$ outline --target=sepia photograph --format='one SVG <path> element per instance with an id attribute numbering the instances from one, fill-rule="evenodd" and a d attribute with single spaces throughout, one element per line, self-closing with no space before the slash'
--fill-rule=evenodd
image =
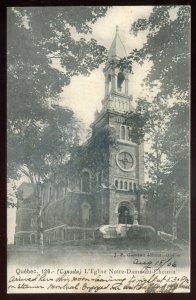
<path id="1" fill-rule="evenodd" d="M 45 6 L 7 7 L 7 294 L 54 293 L 190 293 L 190 89 L 191 9 L 189 5 L 166 5 L 162 6 Z"/>

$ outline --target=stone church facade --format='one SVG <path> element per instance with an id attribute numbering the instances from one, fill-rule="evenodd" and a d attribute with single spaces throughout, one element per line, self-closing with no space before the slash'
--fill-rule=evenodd
<path id="1" fill-rule="evenodd" d="M 40 225 L 43 232 L 44 242 L 48 244 L 55 243 L 63 243 L 67 241 L 85 239 L 95 239 L 100 237 L 100 226 L 109 224 L 114 225 L 127 223 L 132 224 L 135 211 L 138 211 L 138 220 L 140 224 L 145 224 L 145 201 L 142 196 L 137 193 L 138 186 L 143 186 L 144 180 L 144 148 L 143 144 L 138 145 L 132 142 L 130 136 L 131 127 L 127 126 L 125 122 L 127 113 L 134 111 L 132 104 L 132 96 L 128 95 L 129 85 L 129 70 L 125 68 L 122 70 L 118 67 L 118 63 L 121 58 L 126 57 L 126 51 L 119 35 L 119 31 L 117 26 L 115 36 L 109 51 L 107 61 L 104 69 L 105 83 L 105 95 L 102 101 L 102 110 L 95 113 L 95 119 L 91 126 L 92 132 L 91 138 L 74 152 L 68 164 L 68 171 L 65 175 L 65 181 L 61 184 L 56 186 L 51 183 L 46 184 L 39 188 L 39 197 L 41 200 L 41 210 L 37 209 L 39 204 L 34 195 L 33 191 L 26 192 L 25 201 L 20 202 L 17 212 L 15 239 L 15 244 L 37 244 Z M 24 184 L 20 189 L 24 195 L 25 191 L 31 190 L 30 184 Z M 39 222 L 35 221 L 39 218 Z"/>

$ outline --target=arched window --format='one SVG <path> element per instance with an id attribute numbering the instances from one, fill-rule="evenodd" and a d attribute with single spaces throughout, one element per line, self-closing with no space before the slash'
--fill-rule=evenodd
<path id="1" fill-rule="evenodd" d="M 89 192 L 90 190 L 90 176 L 88 171 L 84 171 L 82 174 L 82 192 Z"/>
<path id="2" fill-rule="evenodd" d="M 127 132 L 127 139 L 130 140 L 131 140 L 131 134 L 132 128 L 129 126 L 128 125 Z"/>
<path id="3" fill-rule="evenodd" d="M 129 190 L 132 190 L 132 182 L 129 182 Z"/>
<path id="4" fill-rule="evenodd" d="M 127 190 L 127 181 L 125 181 L 124 184 L 124 189 Z"/>
<path id="5" fill-rule="evenodd" d="M 121 129 L 120 136 L 121 139 L 125 140 L 125 126 L 123 125 L 121 125 Z"/>
<path id="6" fill-rule="evenodd" d="M 120 189 L 123 189 L 123 181 L 121 179 L 120 184 Z"/>
<path id="7" fill-rule="evenodd" d="M 115 180 L 115 185 L 117 189 L 118 187 L 118 180 Z"/>
<path id="8" fill-rule="evenodd" d="M 119 72 L 117 78 L 117 90 L 120 92 L 124 92 L 125 90 L 125 84 L 124 86 L 125 81 L 125 77 L 123 73 L 121 72 Z"/>

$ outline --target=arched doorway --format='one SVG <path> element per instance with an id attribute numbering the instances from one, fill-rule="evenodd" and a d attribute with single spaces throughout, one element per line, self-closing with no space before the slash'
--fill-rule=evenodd
<path id="1" fill-rule="evenodd" d="M 133 222 L 133 218 L 130 214 L 130 211 L 128 207 L 126 206 L 120 206 L 118 210 L 118 223 L 121 224 L 132 224 Z"/>

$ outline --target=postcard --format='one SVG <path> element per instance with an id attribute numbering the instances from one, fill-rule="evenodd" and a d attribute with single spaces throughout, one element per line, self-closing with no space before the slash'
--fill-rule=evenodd
<path id="1" fill-rule="evenodd" d="M 69 6 L 7 7 L 7 170 L 8 179 L 7 240 L 7 294 L 51 293 L 190 293 L 190 184 L 189 171 L 190 155 L 190 31 L 191 13 L 189 5 L 167 6 Z"/>

